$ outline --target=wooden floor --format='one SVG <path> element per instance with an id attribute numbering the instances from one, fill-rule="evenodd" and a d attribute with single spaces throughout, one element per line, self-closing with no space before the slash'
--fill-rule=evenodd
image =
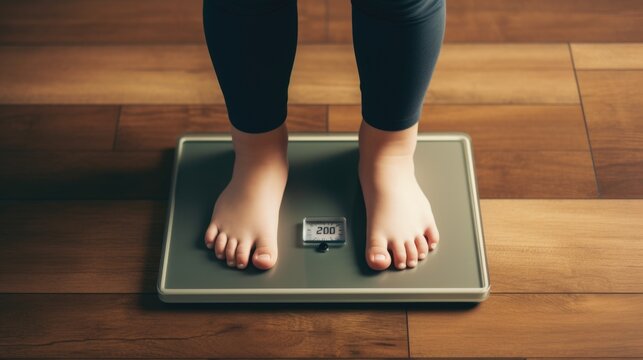
<path id="1" fill-rule="evenodd" d="M 156 298 L 155 288 L 175 140 L 183 132 L 229 132 L 225 105 L 201 35 L 200 0 L 0 0 L 0 358 L 423 358 L 427 357 L 574 358 L 643 358 L 643 25 L 643 2 L 637 0 L 448 0 L 447 37 L 426 100 L 420 131 L 464 131 L 472 135 L 492 286 L 491 298 L 476 307 L 457 305 L 165 305 Z M 359 82 L 352 45 L 349 0 L 299 0 L 299 45 L 291 82 L 288 124 L 290 131 L 354 132 L 360 120 Z"/>

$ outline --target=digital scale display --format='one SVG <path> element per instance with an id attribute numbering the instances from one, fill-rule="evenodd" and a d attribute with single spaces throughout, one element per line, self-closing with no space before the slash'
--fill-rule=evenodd
<path id="1" fill-rule="evenodd" d="M 302 236 L 304 245 L 318 245 L 322 243 L 326 243 L 330 245 L 343 245 L 346 241 L 346 217 L 305 217 L 303 220 L 303 232 Z"/>

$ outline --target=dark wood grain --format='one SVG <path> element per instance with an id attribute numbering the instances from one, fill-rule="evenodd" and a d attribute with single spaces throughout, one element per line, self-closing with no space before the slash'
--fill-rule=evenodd
<path id="1" fill-rule="evenodd" d="M 156 1 L 144 0 L 133 3 L 122 0 L 61 0 L 57 1 L 31 0 L 3 0 L 0 4 L 0 44 L 44 44 L 131 43 L 174 43 L 203 42 L 200 0 L 164 0 Z M 643 32 L 638 25 L 643 21 L 643 10 L 639 1 L 633 0 L 566 0 L 562 1 L 496 0 L 481 2 L 473 0 L 452 0 L 447 2 L 447 42 L 502 42 L 633 41 L 642 41 Z M 299 41 L 304 43 L 330 41 L 335 42 L 351 42 L 351 8 L 349 0 L 299 0 Z"/>
<path id="2" fill-rule="evenodd" d="M 592 163 L 591 154 L 587 151 L 476 151 L 474 155 L 480 198 L 596 198 L 598 194 Z"/>
<path id="3" fill-rule="evenodd" d="M 0 254 L 0 292 L 9 293 L 155 293 L 163 232 L 166 216 L 166 203 L 153 201 L 0 201 L 0 235 L 3 250 Z M 638 241 L 643 230 L 639 214 L 643 212 L 643 201 L 637 200 L 481 200 L 481 208 L 493 293 L 643 293 L 643 243 Z"/>
<path id="4" fill-rule="evenodd" d="M 213 132 L 230 132 L 230 124 L 225 105 L 195 106 L 127 106 L 123 107 L 119 125 L 118 139 L 115 147 L 119 150 L 148 150 L 174 148 L 180 135 L 187 132 L 196 132 L 200 133 Z M 288 108 L 287 125 L 289 132 L 308 131 L 325 132 L 327 128 L 327 106 L 318 106 L 290 105 Z"/>
<path id="5" fill-rule="evenodd" d="M 201 17 L 202 1 L 168 0 L 157 1 L 151 0 L 143 0 L 132 2 L 124 0 L 66 0 L 58 1 L 36 0 L 4 0 L 0 4 L 0 43 L 7 44 L 76 44 L 99 43 L 157 43 L 202 42 L 204 38 Z"/>
<path id="6" fill-rule="evenodd" d="M 597 151 L 594 154 L 594 159 L 599 186 L 600 195 L 604 198 L 643 198 L 643 150 L 617 150 L 615 151 L 609 150 Z"/>
<path id="7" fill-rule="evenodd" d="M 111 150 L 114 145 L 117 121 L 119 114 L 119 106 L 0 106 L 0 150 Z"/>
<path id="8" fill-rule="evenodd" d="M 601 197 L 643 197 L 643 114 L 641 107 L 643 96 L 643 71 L 578 71 L 578 80 L 583 99 L 583 103 L 596 169 Z"/>
<path id="9" fill-rule="evenodd" d="M 132 295 L 116 294 L 94 295 L 68 294 L 26 295 L 0 295 L 0 346 L 4 357 L 125 358 L 221 358 L 243 357 L 250 358 L 359 357 L 370 358 L 381 357 L 408 358 L 408 349 L 405 311 L 400 307 L 389 306 L 369 307 L 328 305 L 324 304 L 304 306 L 249 306 L 192 304 L 184 306 L 162 304 L 155 295 Z"/>
<path id="10" fill-rule="evenodd" d="M 83 293 L 124 293 L 155 292 L 166 211 L 166 202 L 130 201 L 0 201 L 0 236 L 2 244 L 0 255 L 0 292 Z"/>
<path id="11" fill-rule="evenodd" d="M 474 0 L 447 0 L 447 23 L 445 41 L 450 42 L 568 42 L 572 41 L 595 42 L 643 41 L 643 30 L 640 25 L 643 21 L 643 4 L 637 0 L 488 0 L 484 1 Z M 348 43 L 352 41 L 351 24 L 351 8 L 350 3 L 342 0 L 329 0 L 329 41 Z"/>
<path id="12" fill-rule="evenodd" d="M 0 199 L 166 199 L 169 193 L 171 169 L 174 159 L 172 150 L 161 152 L 106 152 L 74 151 L 0 152 L 0 166 L 3 170 L 0 180 Z"/>
<path id="13" fill-rule="evenodd" d="M 534 294 L 528 295 L 508 295 L 493 295 L 484 303 L 470 311 L 410 309 L 408 314 L 411 357 L 451 356 L 456 357 L 508 357 L 515 356 L 538 357 L 639 357 L 643 356 L 643 343 L 640 339 L 643 334 L 643 325 L 639 319 L 643 318 L 643 294 L 571 295 L 567 294 L 551 295 Z M 465 338 L 467 346 L 462 345 Z"/>
<path id="14" fill-rule="evenodd" d="M 202 0 L 138 0 L 133 2 L 124 0 L 2 0 L 0 4 L 0 44 L 19 44 L 23 45 L 46 44 L 126 44 L 145 43 L 149 44 L 170 43 L 203 43 Z M 301 43 L 326 41 L 326 2 L 317 0 L 298 0 L 299 18 L 299 30 L 298 39 Z"/>

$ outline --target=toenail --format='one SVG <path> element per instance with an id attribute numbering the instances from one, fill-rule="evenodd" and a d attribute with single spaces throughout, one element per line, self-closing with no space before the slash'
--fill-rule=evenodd
<path id="1" fill-rule="evenodd" d="M 262 254 L 258 256 L 258 260 L 267 261 L 269 261 L 271 258 L 269 254 Z"/>
<path id="2" fill-rule="evenodd" d="M 234 264 L 234 262 L 230 261 L 229 261 L 226 263 L 230 266 L 233 266 Z"/>
<path id="3" fill-rule="evenodd" d="M 398 268 L 402 269 L 406 268 L 406 264 L 404 263 L 399 263 L 398 266 Z"/>
<path id="4" fill-rule="evenodd" d="M 430 249 L 432 250 L 436 248 L 437 247 L 437 243 L 433 243 L 430 245 Z"/>
<path id="5" fill-rule="evenodd" d="M 374 255 L 374 260 L 377 261 L 383 261 L 385 260 L 385 256 L 382 254 L 378 254 Z"/>
<path id="6" fill-rule="evenodd" d="M 223 259 L 223 255 L 219 254 L 215 254 L 218 259 Z"/>
<path id="7" fill-rule="evenodd" d="M 424 259 L 426 255 L 425 253 L 419 253 L 418 257 L 420 258 L 418 259 Z"/>
<path id="8" fill-rule="evenodd" d="M 213 243 L 208 242 L 207 241 L 206 246 L 208 249 L 212 249 L 213 247 Z"/>
<path id="9" fill-rule="evenodd" d="M 241 269 L 245 267 L 245 264 L 241 263 L 240 263 L 236 266 L 240 269 Z"/>
<path id="10" fill-rule="evenodd" d="M 409 262 L 409 267 L 412 267 L 416 266 L 417 262 L 413 260 Z"/>

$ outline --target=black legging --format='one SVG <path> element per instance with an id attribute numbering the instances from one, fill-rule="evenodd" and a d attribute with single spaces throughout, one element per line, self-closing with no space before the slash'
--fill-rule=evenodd
<path id="1" fill-rule="evenodd" d="M 203 14 L 205 35 L 210 55 L 225 101 L 231 124 L 238 130 L 249 133 L 261 133 L 276 129 L 285 121 L 287 113 L 288 88 L 296 51 L 298 26 L 297 0 L 204 0 Z M 367 124 L 382 130 L 395 131 L 409 128 L 419 121 L 424 99 L 443 40 L 445 24 L 445 0 L 352 0 L 352 29 L 354 48 L 360 81 L 362 117 Z"/>

